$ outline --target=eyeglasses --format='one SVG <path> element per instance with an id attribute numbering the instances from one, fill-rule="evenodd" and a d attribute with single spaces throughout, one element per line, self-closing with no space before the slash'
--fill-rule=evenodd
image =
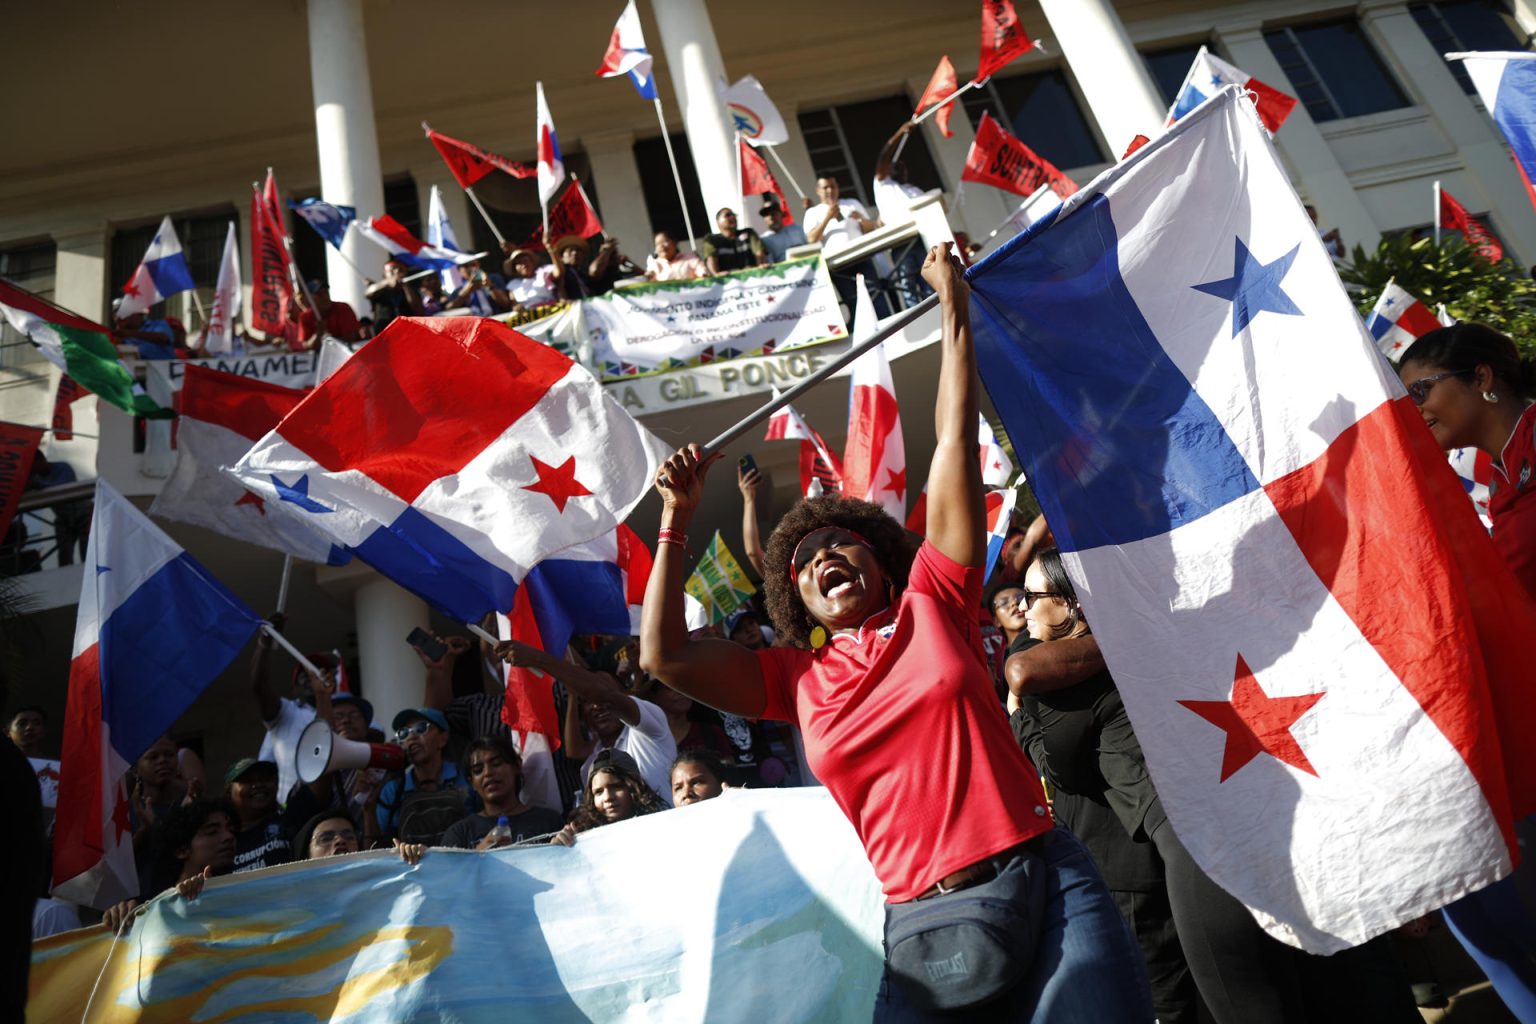
<path id="1" fill-rule="evenodd" d="M 318 832 L 314 834 L 313 841 L 322 844 L 328 844 L 340 840 L 356 842 L 357 836 L 355 830 L 347 829 L 348 830 Z"/>
<path id="2" fill-rule="evenodd" d="M 1471 371 L 1450 371 L 1418 379 L 1406 385 L 1406 389 L 1416 405 L 1422 406 L 1427 399 L 1430 390 L 1438 381 L 1451 377 L 1460 376 Z"/>
<path id="3" fill-rule="evenodd" d="M 1053 598 L 1060 599 L 1064 596 L 1056 592 L 1038 592 L 1025 590 L 1023 592 L 1022 603 L 1026 609 L 1032 608 L 1037 601 L 1044 598 Z"/>
<path id="4" fill-rule="evenodd" d="M 424 736 L 431 726 L 430 722 L 423 720 L 418 720 L 417 722 L 397 729 L 395 733 L 396 740 L 402 742 L 412 735 Z"/>
<path id="5" fill-rule="evenodd" d="M 1016 607 L 1023 603 L 1025 599 L 1023 593 L 1018 596 L 1002 597 L 995 600 L 992 605 L 993 611 L 1001 611 L 1011 607 Z"/>

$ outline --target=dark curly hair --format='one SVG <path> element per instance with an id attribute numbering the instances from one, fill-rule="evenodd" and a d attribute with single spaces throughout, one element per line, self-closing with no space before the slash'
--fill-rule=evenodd
<path id="1" fill-rule="evenodd" d="M 793 646 L 809 649 L 810 619 L 791 571 L 793 553 L 800 540 L 814 530 L 826 527 L 839 527 L 857 532 L 869 542 L 882 572 L 898 593 L 905 588 L 916 548 L 905 528 L 875 503 L 833 495 L 800 500 L 779 522 L 768 541 L 764 557 L 764 587 L 766 608 L 779 638 Z"/>
<path id="2" fill-rule="evenodd" d="M 140 894 L 146 898 L 176 884 L 184 862 L 178 855 L 182 849 L 188 847 L 206 822 L 215 814 L 223 814 L 230 823 L 231 829 L 238 831 L 239 816 L 232 804 L 224 799 L 201 799 L 173 807 L 155 827 L 158 850 L 158 855 L 150 876 L 152 892 Z"/>
<path id="3" fill-rule="evenodd" d="M 634 817 L 668 809 L 669 805 L 656 793 L 642 777 L 622 764 L 598 760 L 593 766 L 584 786 L 581 803 L 573 812 L 569 820 L 575 831 L 579 833 L 610 823 L 596 805 L 593 793 L 592 781 L 599 774 L 604 772 L 618 776 L 625 782 L 633 795 L 635 806 Z"/>

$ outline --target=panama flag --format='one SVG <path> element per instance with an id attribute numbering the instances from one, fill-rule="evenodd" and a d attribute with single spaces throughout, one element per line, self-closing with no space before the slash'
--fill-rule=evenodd
<path id="1" fill-rule="evenodd" d="M 357 219 L 355 207 L 328 203 L 318 198 L 311 197 L 298 202 L 289 201 L 288 206 L 331 246 L 340 252 L 349 225 Z"/>
<path id="2" fill-rule="evenodd" d="M 1447 453 L 1450 464 L 1465 488 L 1485 528 L 1491 529 L 1492 525 L 1490 510 L 1490 484 L 1492 480 L 1492 457 L 1478 448 L 1460 448 L 1451 450 Z"/>
<path id="3" fill-rule="evenodd" d="M 819 493 L 840 493 L 843 489 L 842 464 L 818 432 L 812 429 L 792 405 L 784 405 L 769 417 L 764 440 L 797 439 L 801 441 L 800 460 L 800 485 L 802 496 L 812 496 L 813 485 L 819 485 Z"/>
<path id="4" fill-rule="evenodd" d="M 1390 279 L 1366 321 L 1366 327 L 1383 355 L 1395 362 L 1413 341 L 1424 334 L 1442 326 L 1435 313 L 1410 293 L 1395 284 L 1395 280 Z"/>
<path id="5" fill-rule="evenodd" d="M 321 564 L 344 564 L 350 557 L 304 523 L 269 511 L 267 502 L 221 470 L 233 465 L 298 405 L 307 392 L 188 363 L 178 397 L 180 406 L 175 467 L 148 511 L 153 516 L 208 528 L 224 535 Z"/>
<path id="6" fill-rule="evenodd" d="M 116 315 L 123 318 L 146 311 L 166 298 L 195 287 L 192 276 L 170 217 L 166 216 L 130 280 L 123 288 L 123 298 Z"/>
<path id="7" fill-rule="evenodd" d="M 234 322 L 240 312 L 242 292 L 241 274 L 238 257 L 238 243 L 235 223 L 231 223 L 228 229 L 209 317 L 204 329 L 203 347 L 208 353 L 219 354 L 231 352 L 233 346 Z"/>
<path id="8" fill-rule="evenodd" d="M 984 414 L 978 413 L 979 424 L 978 429 L 979 460 L 983 485 L 990 487 L 1005 487 L 1013 473 L 1014 464 L 999 442 L 991 425 L 986 419 Z"/>
<path id="9" fill-rule="evenodd" d="M 69 676 L 58 806 L 53 843 L 54 896 L 102 909 L 138 893 L 125 776 L 132 763 L 161 736 L 236 656 L 259 626 L 260 619 L 106 482 L 97 482 Z"/>
<path id="10" fill-rule="evenodd" d="M 1016 503 L 1017 491 L 1010 489 L 989 492 L 986 496 L 986 521 L 988 532 L 986 559 L 983 584 L 988 583 L 1003 551 L 1009 530 L 1012 525 L 1012 513 Z"/>
<path id="11" fill-rule="evenodd" d="M 1536 125 L 1536 54 L 1528 52 L 1474 52 L 1445 54 L 1447 59 L 1461 59 L 1481 99 L 1510 146 L 1529 198 L 1536 205 Z"/>
<path id="12" fill-rule="evenodd" d="M 1021 457 L 1139 737 L 1155 784 L 1181 840 L 1202 867 L 1279 939 L 1319 954 L 1353 946 L 1491 883 L 1511 870 L 1514 820 L 1536 810 L 1536 706 L 1528 698 L 1529 638 L 1536 635 L 1536 611 L 1478 523 L 1416 407 L 1375 350 L 1265 132 L 1237 89 L 1227 89 L 969 271 L 980 374 Z"/>
<path id="13" fill-rule="evenodd" d="M 356 228 L 364 237 L 389 253 L 392 258 L 420 270 L 441 270 L 468 262 L 472 257 L 448 248 L 431 245 L 413 236 L 400 222 L 387 214 L 356 222 Z"/>
<path id="14" fill-rule="evenodd" d="M 456 252 L 462 251 L 456 240 L 456 234 L 447 213 L 440 189 L 436 184 L 430 188 L 429 203 L 429 212 L 426 232 L 428 244 L 434 248 Z M 444 288 L 451 293 L 456 292 L 466 283 L 466 278 L 457 266 L 442 269 L 440 275 Z M 480 289 L 473 296 L 480 297 Z"/>
<path id="15" fill-rule="evenodd" d="M 640 19 L 633 0 L 629 0 L 615 26 L 601 65 L 595 73 L 601 77 L 615 77 L 627 74 L 643 100 L 657 99 L 651 56 L 646 48 Z"/>
<path id="16" fill-rule="evenodd" d="M 889 362 L 882 343 L 855 360 L 850 371 L 850 398 L 849 425 L 843 460 L 844 495 L 878 503 L 899 522 L 905 519 L 906 465 L 901 424 Z M 863 275 L 858 275 L 855 314 L 855 342 L 874 333 L 878 325 Z"/>
<path id="17" fill-rule="evenodd" d="M 552 119 L 545 99 L 542 82 L 536 82 L 536 140 L 538 189 L 541 205 L 546 207 L 559 192 L 565 181 L 566 172 Z"/>
<path id="18" fill-rule="evenodd" d="M 508 612 L 528 570 L 553 553 L 612 532 L 647 491 L 668 448 L 642 427 L 584 369 L 561 354 L 491 319 L 399 317 L 317 387 L 232 469 L 235 476 L 267 502 L 268 511 L 293 515 L 460 622 L 475 622 L 490 611 Z M 475 381 L 471 388 L 444 385 L 452 381 Z"/>
<path id="19" fill-rule="evenodd" d="M 1174 123 L 1227 85 L 1233 85 L 1251 95 L 1260 119 L 1271 133 L 1277 132 L 1298 102 L 1295 98 L 1259 81 L 1233 65 L 1210 53 L 1206 46 L 1201 46 L 1168 114 L 1168 124 Z"/>

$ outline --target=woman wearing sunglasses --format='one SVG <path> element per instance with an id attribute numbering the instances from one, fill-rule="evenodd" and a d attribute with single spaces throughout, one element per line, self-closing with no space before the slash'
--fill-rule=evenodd
<path id="1" fill-rule="evenodd" d="M 985 541 L 982 488 L 974 447 L 979 393 L 969 316 L 969 290 L 958 261 L 936 246 L 925 259 L 922 275 L 939 296 L 942 358 L 935 405 L 936 444 L 928 478 L 928 539 L 914 554 L 901 525 L 874 504 L 831 496 L 801 501 L 778 524 L 766 546 L 764 570 L 768 611 L 783 646 L 753 652 L 729 642 L 687 638 L 682 589 L 689 571 L 686 531 L 701 499 L 706 472 L 715 459 L 691 445 L 672 456 L 656 476 L 664 505 L 658 551 L 644 606 L 641 665 L 671 686 L 726 713 L 798 723 L 810 765 L 853 824 L 886 894 L 886 975 L 874 1007 L 877 1020 L 937 1020 L 963 1009 L 967 1020 L 1074 1021 L 1148 1021 L 1153 1015 L 1140 955 L 1087 853 L 1069 833 L 1053 830 L 1038 777 L 1010 733 L 981 653 L 976 608 L 981 598 Z"/>
<path id="2" fill-rule="evenodd" d="M 1474 447 L 1492 459 L 1489 508 L 1494 543 L 1526 591 L 1536 597 L 1536 429 L 1536 374 L 1508 337 L 1482 324 L 1464 323 L 1426 333 L 1407 349 L 1399 365 L 1399 375 L 1441 449 Z M 1460 942 L 1481 967 L 1505 1004 L 1521 1021 L 1536 1021 L 1536 911 L 1523 896 L 1536 888 L 1536 864 L 1528 853 L 1512 875 L 1444 908 L 1443 915 Z M 1529 851 L 1536 842 L 1536 820 L 1528 818 L 1516 824 L 1521 846 Z"/>

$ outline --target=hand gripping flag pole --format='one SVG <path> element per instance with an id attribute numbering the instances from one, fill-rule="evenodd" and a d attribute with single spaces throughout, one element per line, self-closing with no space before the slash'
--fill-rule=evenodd
<path id="1" fill-rule="evenodd" d="M 728 444 L 771 416 L 774 412 L 798 399 L 801 395 L 853 362 L 860 356 L 903 329 L 937 306 L 939 297 L 935 293 L 892 317 L 869 337 L 855 343 L 842 355 L 791 389 L 775 396 L 767 403 L 724 431 L 705 445 L 703 455 L 709 455 L 722 449 Z"/>

